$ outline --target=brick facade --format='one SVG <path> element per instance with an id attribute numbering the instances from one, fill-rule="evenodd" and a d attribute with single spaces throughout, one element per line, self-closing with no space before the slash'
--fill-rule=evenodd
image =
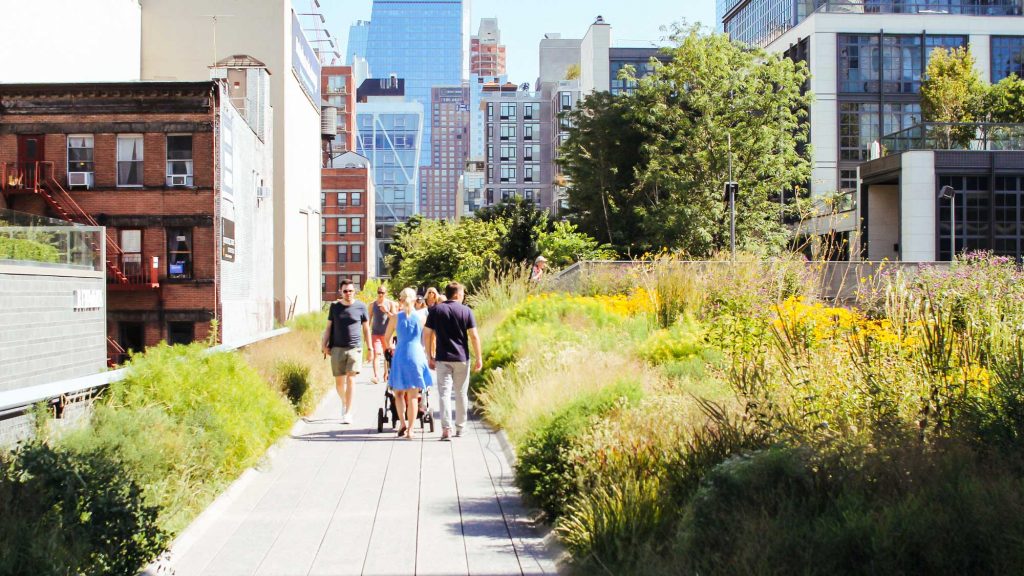
<path id="1" fill-rule="evenodd" d="M 171 83 L 158 82 L 102 85 L 9 85 L 0 87 L 0 163 L 15 163 L 18 159 L 18 134 L 45 134 L 43 161 L 52 163 L 53 178 L 86 213 L 108 229 L 108 236 L 120 244 L 123 230 L 141 230 L 141 254 L 119 264 L 122 272 L 138 272 L 147 282 L 123 284 L 108 274 L 108 337 L 126 347 L 149 346 L 170 338 L 171 327 L 202 340 L 208 334 L 210 321 L 221 316 L 217 282 L 220 253 L 216 207 L 218 200 L 216 172 L 218 143 L 212 128 L 217 125 L 218 97 L 213 82 Z M 91 189 L 68 186 L 68 135 L 89 135 L 93 137 L 94 184 Z M 191 134 L 193 187 L 168 187 L 167 135 Z M 142 135 L 142 186 L 118 186 L 118 134 Z M 10 209 L 54 217 L 55 213 L 42 197 L 30 190 L 4 192 Z M 178 231 L 191 236 L 191 262 L 181 274 L 172 273 L 170 247 Z M 158 259 L 158 288 L 147 283 L 154 258 Z"/>
<path id="2" fill-rule="evenodd" d="M 322 172 L 322 217 L 323 221 L 322 238 L 322 300 L 328 303 L 337 299 L 338 282 L 342 279 L 352 280 L 359 287 L 373 275 L 372 239 L 374 232 L 370 210 L 373 205 L 369 171 L 366 167 L 352 168 L 325 168 Z M 359 194 L 359 204 L 353 202 L 353 194 Z M 359 222 L 358 231 L 353 230 L 353 222 Z M 359 254 L 358 262 L 352 261 L 355 253 Z M 345 203 L 339 204 L 339 197 Z"/>

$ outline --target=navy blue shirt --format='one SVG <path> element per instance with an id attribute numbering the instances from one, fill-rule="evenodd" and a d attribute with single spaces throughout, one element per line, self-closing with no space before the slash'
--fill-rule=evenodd
<path id="1" fill-rule="evenodd" d="M 443 362 L 469 362 L 468 329 L 477 328 L 472 310 L 466 306 L 454 300 L 450 300 L 438 304 L 428 309 L 426 327 L 434 331 L 436 336 L 435 360 Z"/>
<path id="2" fill-rule="evenodd" d="M 329 311 L 328 319 L 331 323 L 330 347 L 353 348 L 362 346 L 362 323 L 369 321 L 367 307 L 360 301 L 355 301 L 350 305 L 344 305 L 339 301 L 331 304 Z"/>

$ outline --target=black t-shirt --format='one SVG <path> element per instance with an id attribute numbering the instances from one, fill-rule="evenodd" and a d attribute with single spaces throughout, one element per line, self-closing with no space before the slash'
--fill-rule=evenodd
<path id="1" fill-rule="evenodd" d="M 437 361 L 450 362 L 465 362 L 469 361 L 468 329 L 476 328 L 475 319 L 471 309 L 460 303 L 453 300 L 440 303 L 428 309 L 426 326 L 436 333 L 436 346 L 435 355 Z"/>
<path id="2" fill-rule="evenodd" d="M 362 346 L 362 324 L 369 321 L 366 305 L 359 301 L 355 301 L 350 305 L 344 305 L 340 301 L 331 304 L 329 311 L 328 319 L 331 323 L 331 347 L 350 348 Z"/>

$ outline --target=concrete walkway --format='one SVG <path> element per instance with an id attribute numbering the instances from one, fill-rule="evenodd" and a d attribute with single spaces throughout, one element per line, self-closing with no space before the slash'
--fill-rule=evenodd
<path id="1" fill-rule="evenodd" d="M 376 432 L 376 413 L 383 400 L 384 386 L 361 382 L 357 383 L 353 425 L 340 425 L 340 401 L 332 391 L 313 416 L 296 426 L 292 436 L 281 443 L 260 470 L 250 470 L 180 536 L 171 551 L 171 564 L 176 576 L 330 576 L 353 575 L 409 576 L 416 575 L 536 575 L 557 573 L 553 554 L 546 548 L 540 534 L 531 528 L 511 480 L 512 472 L 496 435 L 479 422 L 471 420 L 462 437 L 440 443 L 440 421 L 434 434 L 422 433 L 413 441 L 396 439 L 388 424 L 382 434 Z"/>

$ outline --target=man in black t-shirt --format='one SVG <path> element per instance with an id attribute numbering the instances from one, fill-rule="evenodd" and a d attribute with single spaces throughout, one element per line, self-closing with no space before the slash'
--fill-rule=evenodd
<path id="1" fill-rule="evenodd" d="M 369 314 L 365 304 L 354 299 L 354 285 L 349 280 L 343 280 L 339 286 L 340 299 L 330 305 L 327 324 L 322 339 L 322 346 L 325 354 L 330 355 L 333 374 L 336 380 L 336 389 L 342 401 L 342 424 L 350 424 L 352 420 L 351 413 L 352 407 L 354 378 L 361 370 L 364 355 L 363 342 L 370 342 Z"/>
<path id="2" fill-rule="evenodd" d="M 424 333 L 430 368 L 436 370 L 442 419 L 442 441 L 448 441 L 451 435 L 452 423 L 451 397 L 454 386 L 455 398 L 455 435 L 460 437 L 467 418 L 468 392 L 470 369 L 470 344 L 474 355 L 473 370 L 478 372 L 482 367 L 482 357 L 481 344 L 472 310 L 462 304 L 464 289 L 460 283 L 452 282 L 445 288 L 447 300 L 429 308 Z"/>

